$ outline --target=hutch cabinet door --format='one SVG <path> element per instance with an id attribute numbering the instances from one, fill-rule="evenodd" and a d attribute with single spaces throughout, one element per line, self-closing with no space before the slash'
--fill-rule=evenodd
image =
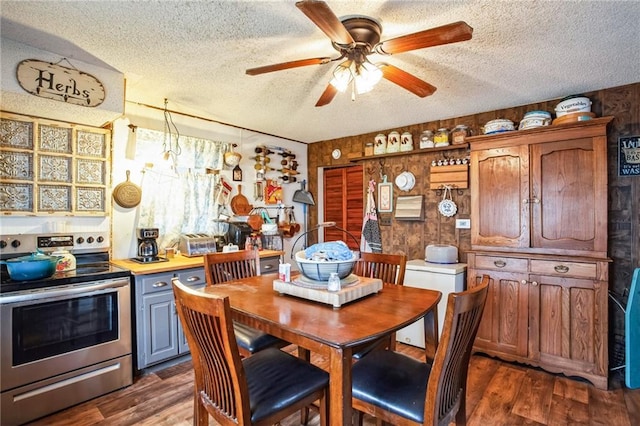
<path id="1" fill-rule="evenodd" d="M 600 388 L 607 388 L 608 363 L 607 342 L 608 322 L 602 314 L 606 312 L 607 294 L 607 284 L 599 281 L 577 278 L 566 278 L 531 274 L 529 288 L 530 332 L 530 358 L 552 371 L 562 372 L 569 376 L 575 375 L 587 378 Z"/>
<path id="2" fill-rule="evenodd" d="M 529 248 L 530 242 L 529 219 L 529 154 L 527 144 L 513 147 L 497 148 L 471 152 L 471 205 L 473 206 L 471 218 L 472 228 L 472 246 L 477 247 Z"/>
<path id="3" fill-rule="evenodd" d="M 482 270 L 469 270 L 468 287 L 472 288 L 480 283 L 484 273 L 491 276 L 487 298 L 482 318 L 474 345 L 475 350 L 493 355 L 511 355 L 518 361 L 528 356 L 528 289 L 526 283 L 527 274 Z"/>
<path id="4" fill-rule="evenodd" d="M 532 224 L 531 229 L 532 247 L 536 248 L 569 250 L 573 252 L 597 252 L 606 257 L 606 238 L 607 204 L 601 201 L 607 199 L 606 145 L 596 146 L 597 139 L 590 137 L 531 145 L 531 178 L 532 182 L 531 199 Z"/>

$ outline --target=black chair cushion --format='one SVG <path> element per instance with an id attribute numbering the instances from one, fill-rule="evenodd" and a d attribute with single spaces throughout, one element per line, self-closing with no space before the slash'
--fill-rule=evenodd
<path id="1" fill-rule="evenodd" d="M 328 373 L 311 364 L 275 348 L 268 348 L 242 360 L 247 379 L 251 412 L 251 421 L 255 423 L 279 411 L 292 402 L 303 398 L 328 385 L 329 381 Z"/>
<path id="2" fill-rule="evenodd" d="M 253 354 L 264 349 L 275 346 L 281 347 L 286 345 L 286 342 L 274 336 L 240 323 L 235 322 L 233 323 L 237 345 Z"/>
<path id="3" fill-rule="evenodd" d="M 393 351 L 383 350 L 385 351 L 373 351 L 352 366 L 353 397 L 380 407 L 384 409 L 419 423 L 423 423 L 426 388 L 431 366 L 415 359 Z"/>

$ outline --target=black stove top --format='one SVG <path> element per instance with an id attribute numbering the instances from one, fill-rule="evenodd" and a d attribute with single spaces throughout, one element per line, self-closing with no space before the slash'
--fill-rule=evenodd
<path id="1" fill-rule="evenodd" d="M 44 235 L 34 234 L 10 234 L 0 235 L 0 260 L 7 260 L 39 251 L 49 253 L 61 249 L 66 249 L 76 257 L 76 269 L 64 272 L 57 272 L 51 276 L 43 279 L 23 281 L 10 280 L 6 264 L 0 265 L 0 294 L 5 295 L 9 293 L 72 285 L 79 285 L 107 279 L 130 277 L 130 271 L 110 264 L 109 259 L 110 241 L 108 232 L 98 230 L 94 231 Z"/>
<path id="2" fill-rule="evenodd" d="M 106 260 L 101 256 L 85 256 L 80 255 L 76 256 L 77 266 L 75 270 L 67 271 L 59 271 L 50 277 L 37 280 L 19 281 L 11 280 L 7 270 L 6 265 L 1 265 L 0 274 L 0 294 L 50 287 L 55 287 L 89 282 L 114 278 L 130 277 L 130 271 L 110 264 L 108 260 L 108 254 Z"/>

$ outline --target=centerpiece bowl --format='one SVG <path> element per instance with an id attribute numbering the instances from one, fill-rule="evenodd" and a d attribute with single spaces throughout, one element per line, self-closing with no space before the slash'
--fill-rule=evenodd
<path id="1" fill-rule="evenodd" d="M 352 259 L 346 260 L 326 261 L 328 260 L 311 260 L 306 258 L 304 250 L 296 252 L 295 260 L 301 273 L 307 278 L 318 281 L 328 281 L 331 273 L 337 273 L 341 280 L 350 275 L 358 258 L 354 252 Z"/>

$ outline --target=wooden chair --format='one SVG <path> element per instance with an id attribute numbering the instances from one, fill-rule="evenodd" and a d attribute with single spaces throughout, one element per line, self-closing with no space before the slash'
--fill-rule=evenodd
<path id="1" fill-rule="evenodd" d="M 405 254 L 385 254 L 362 252 L 353 272 L 355 275 L 373 278 L 379 278 L 386 284 L 403 285 L 407 259 Z M 388 348 L 392 350 L 395 349 L 395 333 L 387 337 L 372 343 L 368 343 L 357 347 L 354 350 L 353 358 L 359 360 L 373 350 Z"/>
<path id="2" fill-rule="evenodd" d="M 355 264 L 353 274 L 361 276 L 381 279 L 385 283 L 390 284 L 403 285 L 407 259 L 405 254 L 385 254 L 364 252 L 360 254 L 360 259 Z"/>
<path id="3" fill-rule="evenodd" d="M 353 392 L 352 405 L 356 411 L 358 425 L 362 425 L 362 412 L 367 413 L 383 421 L 396 425 L 446 425 L 455 420 L 457 425 L 466 425 L 466 408 L 465 403 L 468 366 L 473 343 L 478 329 L 488 291 L 489 277 L 485 275 L 480 285 L 468 291 L 450 294 L 441 339 L 432 364 L 424 363 L 402 354 L 392 351 L 373 351 L 355 364 L 352 371 L 353 383 Z"/>
<path id="4" fill-rule="evenodd" d="M 326 425 L 328 417 L 328 393 L 329 375 L 321 369 L 276 348 L 265 349 L 248 358 L 241 359 L 235 338 L 229 299 L 193 290 L 181 283 L 177 277 L 172 282 L 178 314 L 190 347 L 195 377 L 194 400 L 194 425 L 209 425 L 209 415 L 222 425 L 272 425 L 319 399 L 321 425 Z"/>
<path id="5" fill-rule="evenodd" d="M 204 261 L 207 285 L 214 285 L 238 279 L 260 275 L 260 262 L 257 250 L 243 250 L 239 251 L 226 253 L 209 253 L 204 255 Z M 289 343 L 273 336 L 243 324 L 234 322 L 234 328 L 238 347 L 242 356 L 247 357 L 261 350 L 271 347 L 275 347 L 280 348 L 288 345 Z"/>

